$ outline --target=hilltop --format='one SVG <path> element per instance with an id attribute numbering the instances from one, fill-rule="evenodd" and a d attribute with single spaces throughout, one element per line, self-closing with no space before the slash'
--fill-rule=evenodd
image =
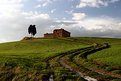
<path id="1" fill-rule="evenodd" d="M 86 62 L 82 59 L 82 60 L 84 63 L 79 64 L 81 65 L 81 64 L 88 69 L 92 68 L 93 67 L 95 68 L 102 67 L 98 69 L 105 69 L 106 67 L 106 71 L 114 72 L 115 73 L 120 74 L 121 72 L 120 68 L 121 66 L 121 55 L 120 53 L 121 49 L 120 44 L 121 46 L 121 39 L 105 38 L 84 37 L 83 37 L 72 37 L 68 38 L 38 38 L 26 40 L 26 39 L 17 42 L 13 42 L 0 44 L 0 80 L 3 81 L 26 81 L 24 80 L 31 81 L 37 81 L 42 80 L 42 79 L 45 74 L 48 75 L 49 72 L 50 74 L 50 71 L 56 73 L 52 70 L 52 66 L 53 67 L 55 71 L 59 71 L 58 74 L 59 72 L 58 76 L 55 74 L 55 80 L 60 79 L 62 80 L 62 76 L 65 72 L 65 74 L 70 73 L 69 69 L 65 68 L 60 65 L 57 64 L 59 64 L 57 58 L 60 58 L 60 54 L 64 54 L 73 52 L 75 50 L 89 47 L 94 45 L 95 44 L 100 44 L 106 43 L 110 44 L 111 47 L 106 49 L 101 50 L 87 56 L 87 58 L 89 62 Z M 81 79 L 78 75 L 77 77 L 66 77 L 67 79 L 73 81 L 73 79 L 78 79 L 81 81 L 84 79 L 82 77 Z M 94 62 L 94 65 L 92 64 L 94 66 L 89 65 Z M 76 57 L 76 59 L 81 59 Z M 77 75 L 73 73 L 74 72 L 71 72 L 75 75 Z M 97 75 L 96 78 L 99 78 Z M 89 75 L 93 77 L 95 76 Z M 103 80 L 105 80 L 103 76 Z M 49 58 L 54 57 L 51 59 Z M 67 58 L 66 56 L 64 59 L 64 61 L 66 57 Z M 97 66 L 96 64 L 98 64 L 98 67 Z M 82 53 L 80 52 L 79 52 L 80 54 Z M 72 59 L 71 55 L 69 58 L 71 57 Z M 77 66 L 75 65 L 74 65 L 75 67 Z M 94 49 L 96 48 L 91 48 Z M 48 65 L 49 62 L 49 67 Z"/>

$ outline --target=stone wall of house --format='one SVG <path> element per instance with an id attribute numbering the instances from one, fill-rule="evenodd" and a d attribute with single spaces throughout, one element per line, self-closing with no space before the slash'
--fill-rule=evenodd
<path id="1" fill-rule="evenodd" d="M 63 36 L 61 37 L 70 37 L 70 32 L 66 31 L 63 31 Z"/>
<path id="2" fill-rule="evenodd" d="M 62 37 L 63 33 L 63 30 L 61 29 L 55 29 L 53 32 L 54 37 Z"/>
<path id="3" fill-rule="evenodd" d="M 54 33 L 48 33 L 44 34 L 44 37 L 47 38 L 56 37 L 54 38 L 61 37 L 70 37 L 70 35 L 71 33 L 63 29 L 56 29 L 52 32 Z"/>
<path id="4" fill-rule="evenodd" d="M 48 33 L 44 34 L 44 37 L 47 38 L 53 38 L 53 33 Z"/>
<path id="5" fill-rule="evenodd" d="M 70 32 L 67 31 L 63 29 L 55 29 L 53 32 L 53 36 L 56 37 L 70 37 Z"/>

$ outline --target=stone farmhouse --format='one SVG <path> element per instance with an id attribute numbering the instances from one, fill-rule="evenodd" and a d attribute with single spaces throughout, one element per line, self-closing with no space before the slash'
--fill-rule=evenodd
<path id="1" fill-rule="evenodd" d="M 44 36 L 46 38 L 52 38 L 65 37 L 70 37 L 70 35 L 71 33 L 61 28 L 62 29 L 57 29 L 53 30 L 53 33 L 45 33 Z"/>

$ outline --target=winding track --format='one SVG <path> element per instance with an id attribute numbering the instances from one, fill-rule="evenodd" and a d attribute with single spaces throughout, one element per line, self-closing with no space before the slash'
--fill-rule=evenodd
<path id="1" fill-rule="evenodd" d="M 81 50 L 74 52 L 76 53 L 66 55 L 62 57 L 59 59 L 59 63 L 64 67 L 70 69 L 68 70 L 73 71 L 79 74 L 80 76 L 81 77 L 85 79 L 85 80 L 92 81 L 96 81 L 98 80 L 89 76 L 86 76 L 85 73 L 82 72 L 79 67 L 75 67 L 71 66 L 72 65 L 68 63 L 71 63 L 72 59 L 70 58 L 81 53 L 82 52 L 87 51 L 85 50 L 89 50 L 93 47 L 88 47 L 86 48 L 85 48 Z"/>
<path id="2" fill-rule="evenodd" d="M 69 64 L 70 63 L 72 62 L 70 62 L 73 58 L 71 57 L 73 57 L 80 54 L 81 53 L 82 53 L 82 57 L 85 58 L 87 57 L 88 53 L 92 52 L 93 53 L 95 51 L 99 51 L 103 49 L 108 48 L 104 45 L 101 45 L 101 47 L 96 47 L 96 48 L 93 46 L 92 46 L 85 48 L 77 49 L 73 50 L 63 53 L 60 54 L 56 56 L 50 57 L 46 60 L 47 65 L 50 66 L 47 68 L 51 68 L 52 67 L 49 65 L 52 63 L 50 61 L 56 58 L 58 58 L 54 61 L 61 63 L 59 64 L 61 65 L 65 68 L 69 69 L 71 71 L 76 73 L 80 75 L 80 77 L 81 77 L 88 81 L 98 81 L 98 79 L 88 76 L 87 74 L 81 71 L 80 67 L 76 66 L 78 67 L 74 67 Z M 104 73 L 100 73 L 99 71 L 99 73 L 95 71 L 95 72 L 99 74 L 103 74 Z M 115 76 L 110 75 L 111 77 L 115 77 Z M 70 61 L 67 59 L 68 57 L 70 60 Z M 118 77 L 116 77 L 116 78 L 120 78 Z M 105 81 L 107 80 L 102 80 Z"/>

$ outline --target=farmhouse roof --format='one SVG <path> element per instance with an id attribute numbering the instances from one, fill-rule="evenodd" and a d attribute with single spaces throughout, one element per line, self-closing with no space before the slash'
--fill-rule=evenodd
<path id="1" fill-rule="evenodd" d="M 54 31 L 57 31 L 62 30 L 66 32 L 71 33 L 67 31 L 62 28 L 60 29 L 54 29 Z"/>

